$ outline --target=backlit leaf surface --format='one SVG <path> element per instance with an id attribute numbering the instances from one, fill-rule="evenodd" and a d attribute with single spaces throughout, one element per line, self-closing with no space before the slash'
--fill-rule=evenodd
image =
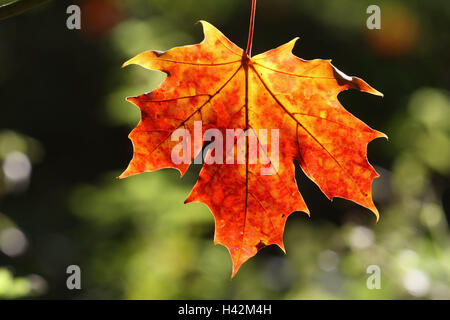
<path id="1" fill-rule="evenodd" d="M 335 68 L 329 60 L 303 60 L 293 55 L 292 50 L 297 39 L 277 48 L 251 58 L 209 23 L 202 21 L 205 38 L 200 44 L 174 48 L 166 52 L 150 51 L 141 53 L 124 64 L 136 64 L 148 69 L 164 71 L 167 75 L 166 80 L 155 91 L 126 99 L 141 109 L 141 120 L 130 136 L 134 146 L 134 156 L 121 178 L 165 168 L 177 168 L 183 175 L 189 167 L 188 163 L 175 164 L 171 159 L 172 150 L 180 141 L 172 141 L 171 136 L 176 129 L 184 128 L 194 137 L 194 121 L 202 121 L 202 134 L 211 127 L 220 130 L 226 137 L 226 129 L 254 130 L 256 136 L 259 129 L 279 129 L 279 159 L 276 166 L 272 154 L 262 151 L 271 149 L 271 138 L 267 138 L 267 143 L 259 141 L 261 161 L 255 164 L 249 162 L 248 136 L 244 145 L 235 144 L 230 148 L 223 142 L 225 155 L 244 153 L 245 161 L 240 164 L 204 164 L 198 180 L 186 202 L 198 201 L 208 205 L 215 218 L 215 242 L 228 247 L 233 263 L 233 276 L 244 262 L 256 254 L 259 249 L 274 243 L 284 250 L 283 233 L 286 220 L 293 211 L 303 211 L 309 215 L 308 209 L 296 185 L 294 160 L 298 161 L 305 174 L 316 183 L 328 198 L 339 197 L 351 200 L 371 210 L 378 217 L 378 212 L 372 200 L 371 185 L 377 174 L 367 160 L 367 144 L 372 140 L 386 135 L 372 129 L 344 109 L 336 97 L 342 90 L 355 89 L 377 95 L 382 95 L 359 78 L 347 76 Z M 191 162 L 199 154 L 192 139 Z M 272 170 L 272 174 L 261 175 L 261 168 Z M 205 161 L 213 155 L 208 151 Z"/>

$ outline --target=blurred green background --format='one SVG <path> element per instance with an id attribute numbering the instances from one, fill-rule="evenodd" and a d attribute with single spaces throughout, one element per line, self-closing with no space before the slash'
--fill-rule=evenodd
<path id="1" fill-rule="evenodd" d="M 182 181 L 173 169 L 144 174 L 119 181 L 115 179 L 126 166 L 132 155 L 132 145 L 126 136 L 139 120 L 138 109 L 124 101 L 125 97 L 152 90 L 164 79 L 163 74 L 136 67 L 120 68 L 122 63 L 139 52 L 151 49 L 166 50 L 174 46 L 197 43 L 203 38 L 198 20 L 203 19 L 212 23 L 239 46 L 245 48 L 251 0 L 76 0 L 52 2 L 0 23 L 0 298 L 153 299 L 450 299 L 450 244 L 449 239 L 450 193 L 450 39 L 449 31 L 450 7 L 449 1 L 258 0 L 253 53 L 260 53 L 300 36 L 294 52 L 303 59 L 332 58 L 334 65 L 347 74 L 360 76 L 384 94 L 383 99 L 354 91 L 343 92 L 339 97 L 346 108 L 372 127 L 388 134 L 391 140 L 376 140 L 369 145 L 369 160 L 382 176 L 374 182 L 374 198 L 382 216 L 378 225 L 369 211 L 351 202 L 340 199 L 330 202 L 297 166 L 298 185 L 312 213 L 310 219 L 304 214 L 294 214 L 288 220 L 285 235 L 287 256 L 274 246 L 264 249 L 243 266 L 235 278 L 230 281 L 231 261 L 226 248 L 213 245 L 214 221 L 206 206 L 199 204 L 182 204 L 197 179 L 199 167 L 192 167 Z M 82 12 L 82 30 L 66 29 L 66 9 L 69 4 L 79 4 Z M 66 286 L 66 267 L 73 263 L 82 269 L 82 290 L 68 290 Z M 368 30 L 366 9 L 372 3 L 381 7 L 381 30 Z M 369 290 L 366 284 L 370 264 L 381 268 L 381 290 Z"/>

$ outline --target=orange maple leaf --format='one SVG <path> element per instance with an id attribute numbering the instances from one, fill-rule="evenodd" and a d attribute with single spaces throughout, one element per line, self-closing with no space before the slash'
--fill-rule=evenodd
<path id="1" fill-rule="evenodd" d="M 245 52 L 226 38 L 220 31 L 205 21 L 201 21 L 205 37 L 200 44 L 174 48 L 166 52 L 150 51 L 142 53 L 128 61 L 124 65 L 136 64 L 148 69 L 164 71 L 167 75 L 166 80 L 155 91 L 126 99 L 141 109 L 141 120 L 130 136 L 134 146 L 134 157 L 120 178 L 164 168 L 177 168 L 183 175 L 201 150 L 193 148 L 186 163 L 173 163 L 172 150 L 180 142 L 171 140 L 171 134 L 182 127 L 194 136 L 194 121 L 202 121 L 201 136 L 210 128 L 216 128 L 225 134 L 227 128 L 247 130 L 278 129 L 281 142 L 276 167 L 272 154 L 263 154 L 267 164 L 253 163 L 249 160 L 249 135 L 244 145 L 233 144 L 231 148 L 224 148 L 225 153 L 245 154 L 245 163 L 208 164 L 207 158 L 213 157 L 212 152 L 207 153 L 199 178 L 185 203 L 196 201 L 207 204 L 215 218 L 215 244 L 221 244 L 228 248 L 233 262 L 233 277 L 244 262 L 256 254 L 259 248 L 276 243 L 284 252 L 283 237 L 285 222 L 291 212 L 298 211 L 310 213 L 296 186 L 294 160 L 298 161 L 305 174 L 316 183 L 328 198 L 339 197 L 351 200 L 371 210 L 378 217 L 378 212 L 372 200 L 371 185 L 377 174 L 367 160 L 367 144 L 373 139 L 387 136 L 372 129 L 344 109 L 337 98 L 339 92 L 349 89 L 355 89 L 377 95 L 383 95 L 359 78 L 346 76 L 332 65 L 330 60 L 303 60 L 293 55 L 292 50 L 297 39 L 264 53 L 250 58 L 251 38 Z M 258 141 L 262 150 L 271 150 L 272 141 Z M 269 168 L 273 174 L 261 174 L 261 168 Z"/>

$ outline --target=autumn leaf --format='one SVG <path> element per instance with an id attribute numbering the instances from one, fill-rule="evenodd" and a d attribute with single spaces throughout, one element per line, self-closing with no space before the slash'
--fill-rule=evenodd
<path id="1" fill-rule="evenodd" d="M 336 97 L 346 89 L 355 89 L 377 95 L 383 95 L 358 78 L 347 76 L 332 65 L 330 60 L 303 60 L 293 55 L 292 50 L 297 39 L 270 51 L 250 58 L 251 38 L 247 50 L 243 51 L 209 23 L 201 21 L 205 37 L 200 44 L 174 48 L 166 52 L 152 51 L 141 53 L 123 65 L 135 64 L 151 70 L 160 70 L 167 74 L 166 80 L 155 91 L 126 99 L 141 109 L 141 120 L 130 136 L 134 146 L 134 156 L 121 178 L 165 168 L 176 168 L 183 175 L 201 150 L 193 144 L 187 163 L 174 163 L 171 154 L 179 142 L 170 138 L 181 127 L 194 136 L 195 122 L 202 121 L 201 135 L 213 127 L 225 135 L 228 128 L 255 132 L 262 128 L 279 130 L 279 160 L 267 152 L 258 155 L 266 160 L 255 163 L 250 162 L 249 146 L 250 134 L 245 137 L 245 144 L 238 145 L 234 139 L 232 146 L 224 147 L 226 155 L 245 154 L 245 163 L 207 163 L 214 155 L 208 151 L 198 180 L 186 202 L 202 202 L 209 207 L 215 218 L 215 243 L 227 247 L 233 261 L 233 277 L 242 264 L 257 253 L 264 246 L 276 244 L 284 251 L 283 234 L 286 220 L 292 212 L 303 211 L 309 215 L 308 209 L 296 185 L 294 160 L 298 161 L 305 174 L 316 183 L 328 198 L 341 197 L 355 202 L 371 210 L 378 217 L 378 212 L 372 200 L 371 184 L 377 173 L 367 161 L 367 144 L 372 140 L 386 135 L 372 129 L 345 110 Z M 273 140 L 258 141 L 261 150 L 271 150 Z M 271 170 L 271 174 L 260 174 L 263 168 Z"/>

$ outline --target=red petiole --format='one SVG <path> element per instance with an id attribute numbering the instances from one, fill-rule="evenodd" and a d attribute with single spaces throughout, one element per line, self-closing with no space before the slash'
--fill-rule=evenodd
<path id="1" fill-rule="evenodd" d="M 252 0 L 252 5 L 250 22 L 249 33 L 246 51 L 246 54 L 250 59 L 251 55 L 253 39 L 254 27 L 255 21 L 256 1 L 258 0 Z"/>

